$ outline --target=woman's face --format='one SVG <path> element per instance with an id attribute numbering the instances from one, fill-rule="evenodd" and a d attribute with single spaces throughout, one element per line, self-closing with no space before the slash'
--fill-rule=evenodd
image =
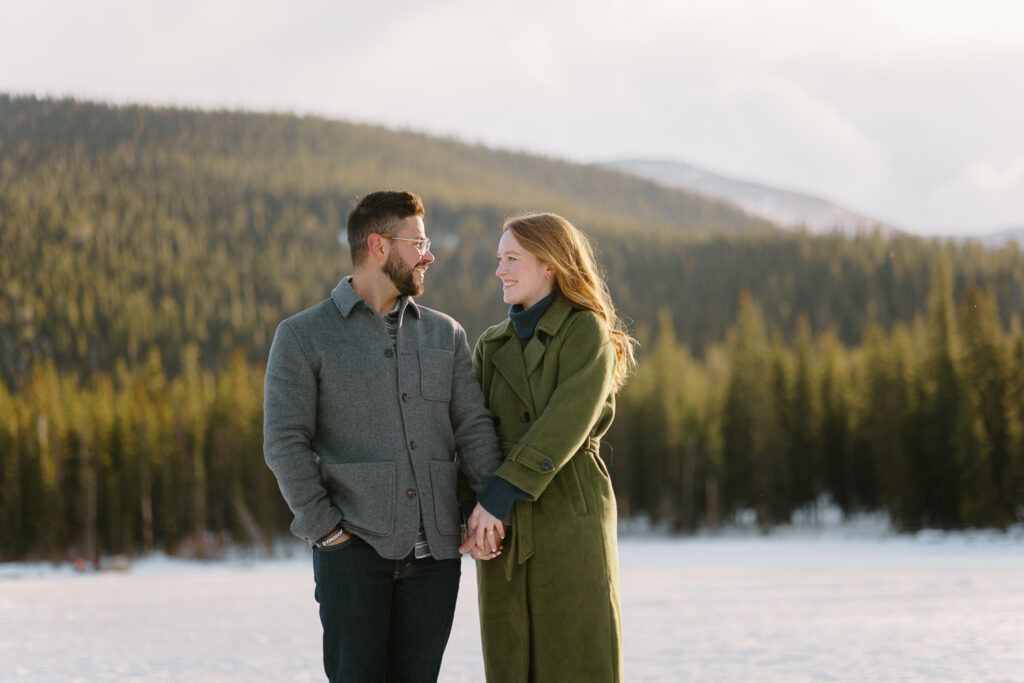
<path id="1" fill-rule="evenodd" d="M 511 305 L 520 303 L 525 310 L 552 292 L 554 287 L 554 270 L 542 262 L 533 254 L 521 247 L 511 230 L 506 230 L 500 239 L 497 252 L 498 264 L 495 274 L 501 281 L 504 302 Z"/>

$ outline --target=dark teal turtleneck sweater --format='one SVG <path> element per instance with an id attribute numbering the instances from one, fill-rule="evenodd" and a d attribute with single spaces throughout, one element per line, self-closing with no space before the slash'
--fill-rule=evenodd
<path id="1" fill-rule="evenodd" d="M 539 321 L 557 295 L 555 291 L 536 302 L 529 308 L 524 310 L 521 304 L 513 304 L 509 310 L 509 317 L 512 322 L 514 331 L 524 348 L 532 337 Z"/>

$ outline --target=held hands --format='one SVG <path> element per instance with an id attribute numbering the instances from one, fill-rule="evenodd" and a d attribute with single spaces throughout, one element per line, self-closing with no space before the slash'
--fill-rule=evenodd
<path id="1" fill-rule="evenodd" d="M 474 559 L 489 560 L 500 555 L 503 547 L 501 543 L 505 536 L 504 526 L 500 519 L 491 514 L 478 503 L 467 522 L 467 531 L 462 545 L 459 549 L 459 553 L 469 553 Z"/>

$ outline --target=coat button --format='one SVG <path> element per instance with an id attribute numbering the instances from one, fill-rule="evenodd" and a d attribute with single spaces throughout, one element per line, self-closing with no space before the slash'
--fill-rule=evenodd
<path id="1" fill-rule="evenodd" d="M 522 421 L 525 423 L 529 422 L 531 418 L 529 412 L 524 412 L 522 415 Z"/>
<path id="2" fill-rule="evenodd" d="M 416 442 L 414 441 L 410 441 L 410 447 L 413 449 L 417 448 L 416 447 Z"/>
<path id="3" fill-rule="evenodd" d="M 409 398 L 407 393 L 403 393 L 401 398 L 403 402 L 408 402 Z"/>
<path id="4" fill-rule="evenodd" d="M 407 497 L 412 498 L 416 497 L 416 493 L 414 489 L 408 489 L 406 492 Z"/>
<path id="5" fill-rule="evenodd" d="M 394 354 L 393 350 L 389 348 L 385 350 L 384 355 L 387 358 L 392 358 Z"/>
<path id="6" fill-rule="evenodd" d="M 545 471 L 550 471 L 553 467 L 551 462 L 547 460 L 546 460 L 541 463 L 541 469 Z"/>

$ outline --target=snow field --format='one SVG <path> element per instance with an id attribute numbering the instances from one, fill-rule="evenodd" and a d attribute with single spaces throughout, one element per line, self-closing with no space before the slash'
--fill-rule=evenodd
<path id="1" fill-rule="evenodd" d="M 731 536 L 679 539 L 626 537 L 619 543 L 627 681 L 1024 681 L 1024 540 L 1019 535 L 984 534 L 848 537 L 836 535 L 781 534 L 771 537 Z M 128 572 L 77 573 L 35 565 L 0 565 L 0 679 L 22 681 L 321 681 L 320 630 L 308 552 L 302 549 L 289 559 L 228 561 L 208 563 L 159 558 L 136 561 Z M 474 564 L 466 559 L 455 622 L 440 680 L 453 683 L 475 683 L 483 680 L 477 619 Z"/>

